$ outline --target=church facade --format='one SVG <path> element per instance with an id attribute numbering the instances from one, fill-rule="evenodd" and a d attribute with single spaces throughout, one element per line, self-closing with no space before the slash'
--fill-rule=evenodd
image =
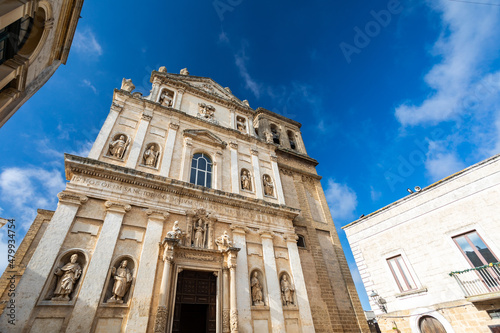
<path id="1" fill-rule="evenodd" d="M 21 332 L 365 332 L 369 330 L 316 170 L 317 161 L 308 156 L 301 136 L 299 123 L 262 108 L 254 109 L 211 79 L 189 75 L 185 68 L 180 74 L 171 74 L 163 67 L 151 74 L 152 90 L 149 96 L 141 96 L 130 80 L 123 80 L 121 89 L 115 89 L 110 111 L 88 157 L 65 155 L 66 189 L 60 193 L 56 212 L 41 211 L 17 252 L 19 268 L 5 272 L 0 287 L 4 312 L 0 318 L 0 331 Z M 8 323 L 6 278 L 16 275 L 15 326 Z"/>

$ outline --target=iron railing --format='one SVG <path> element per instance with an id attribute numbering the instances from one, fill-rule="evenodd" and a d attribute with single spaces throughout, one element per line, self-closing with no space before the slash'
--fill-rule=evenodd
<path id="1" fill-rule="evenodd" d="M 491 293 L 500 292 L 500 262 L 495 263 L 490 263 L 490 264 L 461 271 L 457 271 L 449 273 L 457 282 L 465 294 L 466 297 L 474 296 Z"/>

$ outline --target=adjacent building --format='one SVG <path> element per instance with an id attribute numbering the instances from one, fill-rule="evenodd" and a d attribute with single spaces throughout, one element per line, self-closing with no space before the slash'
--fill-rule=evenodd
<path id="1" fill-rule="evenodd" d="M 66 64 L 68 55 L 80 14 L 83 0 L 67 0 L 63 1 L 47 0 L 30 0 L 26 1 L 12 0 L 2 0 L 0 4 L 0 127 L 40 88 L 47 82 L 61 64 Z"/>
<path id="2" fill-rule="evenodd" d="M 151 74 L 152 90 L 148 97 L 141 96 L 130 80 L 123 80 L 121 89 L 115 90 L 110 111 L 88 157 L 65 155 L 66 189 L 58 195 L 59 203 L 55 213 L 41 210 L 16 255 L 18 266 L 6 270 L 0 284 L 3 313 L 0 319 L 0 331 L 19 332 L 294 332 L 370 332 L 367 323 L 315 168 L 318 162 L 307 154 L 298 123 L 262 108 L 255 109 L 209 78 L 191 76 L 185 68 L 180 74 L 171 74 L 163 67 Z M 16 326 L 9 325 L 9 280 L 13 275 L 16 289 L 15 308 Z"/>
<path id="3" fill-rule="evenodd" d="M 382 332 L 443 333 L 483 333 L 500 332 L 500 154 L 487 159 L 423 189 L 416 188 L 415 192 L 369 215 L 363 217 L 344 227 L 365 287 L 370 297 L 371 306 L 375 311 Z"/>

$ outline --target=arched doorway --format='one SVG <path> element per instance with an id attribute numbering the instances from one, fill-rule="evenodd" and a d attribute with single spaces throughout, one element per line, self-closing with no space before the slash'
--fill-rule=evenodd
<path id="1" fill-rule="evenodd" d="M 419 324 L 420 332 L 423 333 L 446 333 L 446 329 L 444 327 L 436 318 L 429 316 L 424 316 L 419 320 Z"/>

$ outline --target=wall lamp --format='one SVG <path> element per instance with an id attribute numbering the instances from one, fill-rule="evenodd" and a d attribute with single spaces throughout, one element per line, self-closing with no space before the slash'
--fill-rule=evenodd
<path id="1" fill-rule="evenodd" d="M 387 313 L 386 303 L 387 303 L 385 299 L 381 297 L 378 293 L 372 290 L 371 294 L 369 296 L 379 307 L 384 313 Z"/>

